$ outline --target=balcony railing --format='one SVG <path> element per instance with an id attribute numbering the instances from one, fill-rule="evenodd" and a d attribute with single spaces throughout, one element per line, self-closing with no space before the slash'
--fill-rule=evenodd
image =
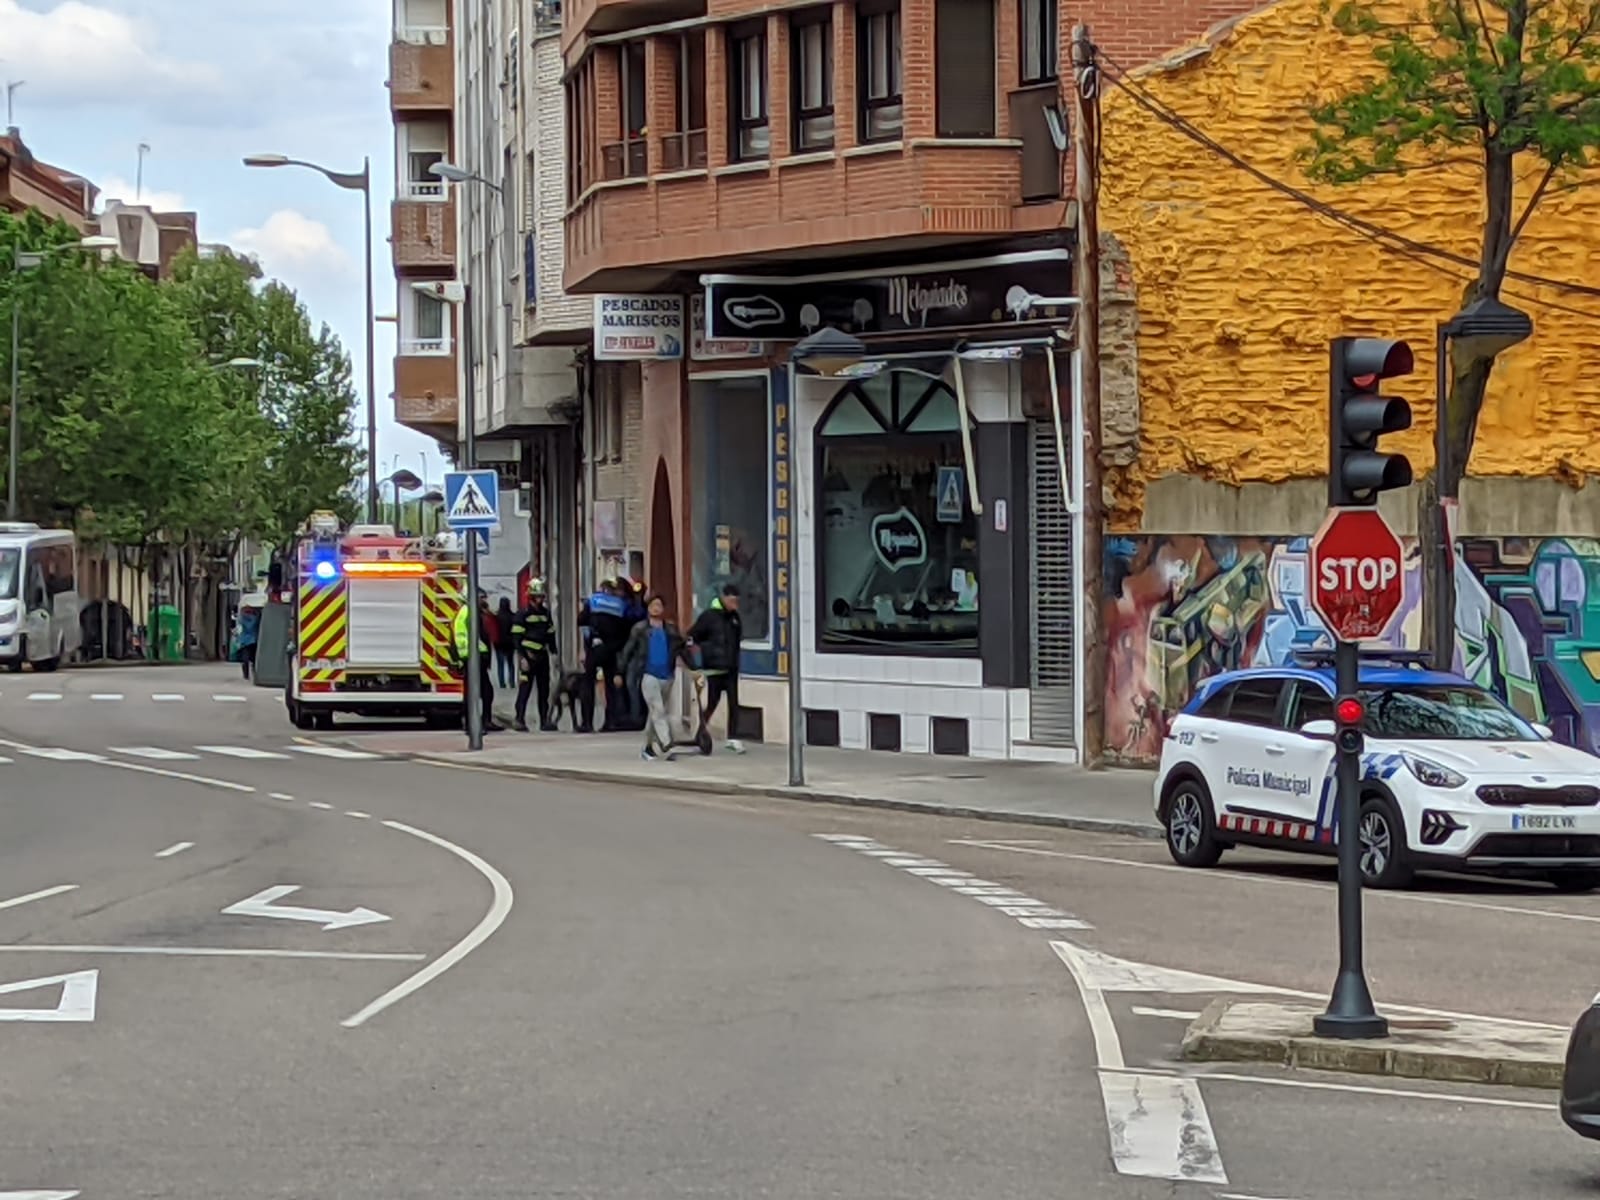
<path id="1" fill-rule="evenodd" d="M 406 24 L 397 27 L 394 35 L 396 41 L 417 45 L 447 45 L 449 38 L 449 30 L 447 26 Z"/>
<path id="2" fill-rule="evenodd" d="M 705 168 L 707 164 L 707 135 L 704 129 L 665 134 L 662 138 L 662 170 L 666 172 Z"/>
<path id="3" fill-rule="evenodd" d="M 613 181 L 628 178 L 643 178 L 648 172 L 647 142 L 643 136 L 602 146 L 602 176 L 605 181 Z"/>
<path id="4" fill-rule="evenodd" d="M 447 337 L 435 338 L 400 338 L 399 351 L 402 356 L 447 356 L 453 351 L 452 339 Z"/>
<path id="5" fill-rule="evenodd" d="M 446 195 L 446 186 L 442 180 L 408 180 L 402 181 L 400 194 L 402 199 L 413 200 L 443 200 Z"/>

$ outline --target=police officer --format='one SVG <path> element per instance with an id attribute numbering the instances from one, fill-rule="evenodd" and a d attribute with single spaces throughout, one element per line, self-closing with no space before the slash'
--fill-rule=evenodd
<path id="1" fill-rule="evenodd" d="M 495 723 L 493 716 L 493 693 L 490 646 L 483 632 L 485 628 L 484 618 L 489 614 L 487 598 L 479 594 L 479 683 L 483 733 L 500 732 L 504 727 Z M 458 608 L 453 624 L 453 640 L 456 657 L 464 676 L 469 661 L 470 643 L 470 615 L 466 603 Z M 467 713 L 463 707 L 463 728 L 467 727 Z"/>
<path id="2" fill-rule="evenodd" d="M 537 688 L 539 722 L 541 731 L 554 731 L 556 727 L 549 720 L 550 689 L 550 660 L 556 649 L 554 623 L 546 602 L 546 587 L 544 581 L 536 578 L 530 581 L 528 603 L 514 616 L 511 627 L 511 637 L 519 671 L 519 686 L 516 698 L 515 727 L 518 731 L 527 732 L 526 712 L 531 692 Z"/>

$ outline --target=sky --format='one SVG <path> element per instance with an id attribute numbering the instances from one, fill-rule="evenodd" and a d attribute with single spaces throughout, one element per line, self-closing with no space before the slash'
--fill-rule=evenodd
<path id="1" fill-rule="evenodd" d="M 295 289 L 316 323 L 328 323 L 350 352 L 358 393 L 364 390 L 361 198 L 302 168 L 248 169 L 239 160 L 251 153 L 281 153 L 341 171 L 359 171 L 364 155 L 373 161 L 375 307 L 380 318 L 394 313 L 395 292 L 387 239 L 393 184 L 393 140 L 385 85 L 393 0 L 0 0 L 0 84 L 23 81 L 14 94 L 13 120 L 37 158 L 82 176 L 102 189 L 101 198 L 135 202 L 140 143 L 150 146 L 144 162 L 142 202 L 155 208 L 197 211 L 201 242 L 220 242 L 257 256 L 265 272 Z M 394 423 L 391 395 L 395 325 L 380 319 L 375 328 L 379 476 L 403 466 L 437 483 L 444 466 L 435 443 Z M 356 420 L 364 437 L 364 408 Z"/>

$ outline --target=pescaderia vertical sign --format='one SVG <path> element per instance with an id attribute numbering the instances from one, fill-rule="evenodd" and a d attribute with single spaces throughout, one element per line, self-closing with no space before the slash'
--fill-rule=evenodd
<path id="1" fill-rule="evenodd" d="M 674 360 L 683 358 L 685 331 L 684 298 L 678 295 L 597 294 L 594 298 L 594 342 L 596 359 L 603 361 L 655 360 Z"/>

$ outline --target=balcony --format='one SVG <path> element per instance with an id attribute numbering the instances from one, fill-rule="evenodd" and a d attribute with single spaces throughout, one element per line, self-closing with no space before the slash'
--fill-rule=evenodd
<path id="1" fill-rule="evenodd" d="M 391 204 L 391 237 L 393 266 L 397 270 L 439 268 L 454 269 L 456 250 L 456 219 L 454 197 L 448 194 L 441 198 L 411 198 L 404 194 Z"/>
<path id="2" fill-rule="evenodd" d="M 655 174 L 640 178 L 603 178 L 589 187 L 567 216 L 564 284 L 571 293 L 654 287 L 666 273 L 778 254 L 792 260 L 827 258 L 844 246 L 860 254 L 886 249 L 899 239 L 914 238 L 926 246 L 1045 231 L 1059 227 L 1064 217 L 1058 205 L 1024 204 L 1022 141 L 1006 139 L 985 143 L 923 139 L 705 170 L 704 133 L 658 138 Z M 607 155 L 600 164 L 609 177 L 613 164 Z"/>
<path id="3" fill-rule="evenodd" d="M 561 47 L 564 54 L 585 34 L 600 34 L 704 16 L 708 10 L 707 0 L 564 0 L 560 17 L 562 25 Z"/>
<path id="4" fill-rule="evenodd" d="M 401 424 L 441 440 L 453 441 L 456 435 L 458 406 L 457 361 L 448 340 L 430 341 L 403 340 L 394 363 L 395 395 L 395 420 Z"/>
<path id="5" fill-rule="evenodd" d="M 421 112 L 450 112 L 454 104 L 454 52 L 449 30 L 445 27 L 404 27 L 397 29 L 390 50 L 389 84 L 392 113 Z"/>

